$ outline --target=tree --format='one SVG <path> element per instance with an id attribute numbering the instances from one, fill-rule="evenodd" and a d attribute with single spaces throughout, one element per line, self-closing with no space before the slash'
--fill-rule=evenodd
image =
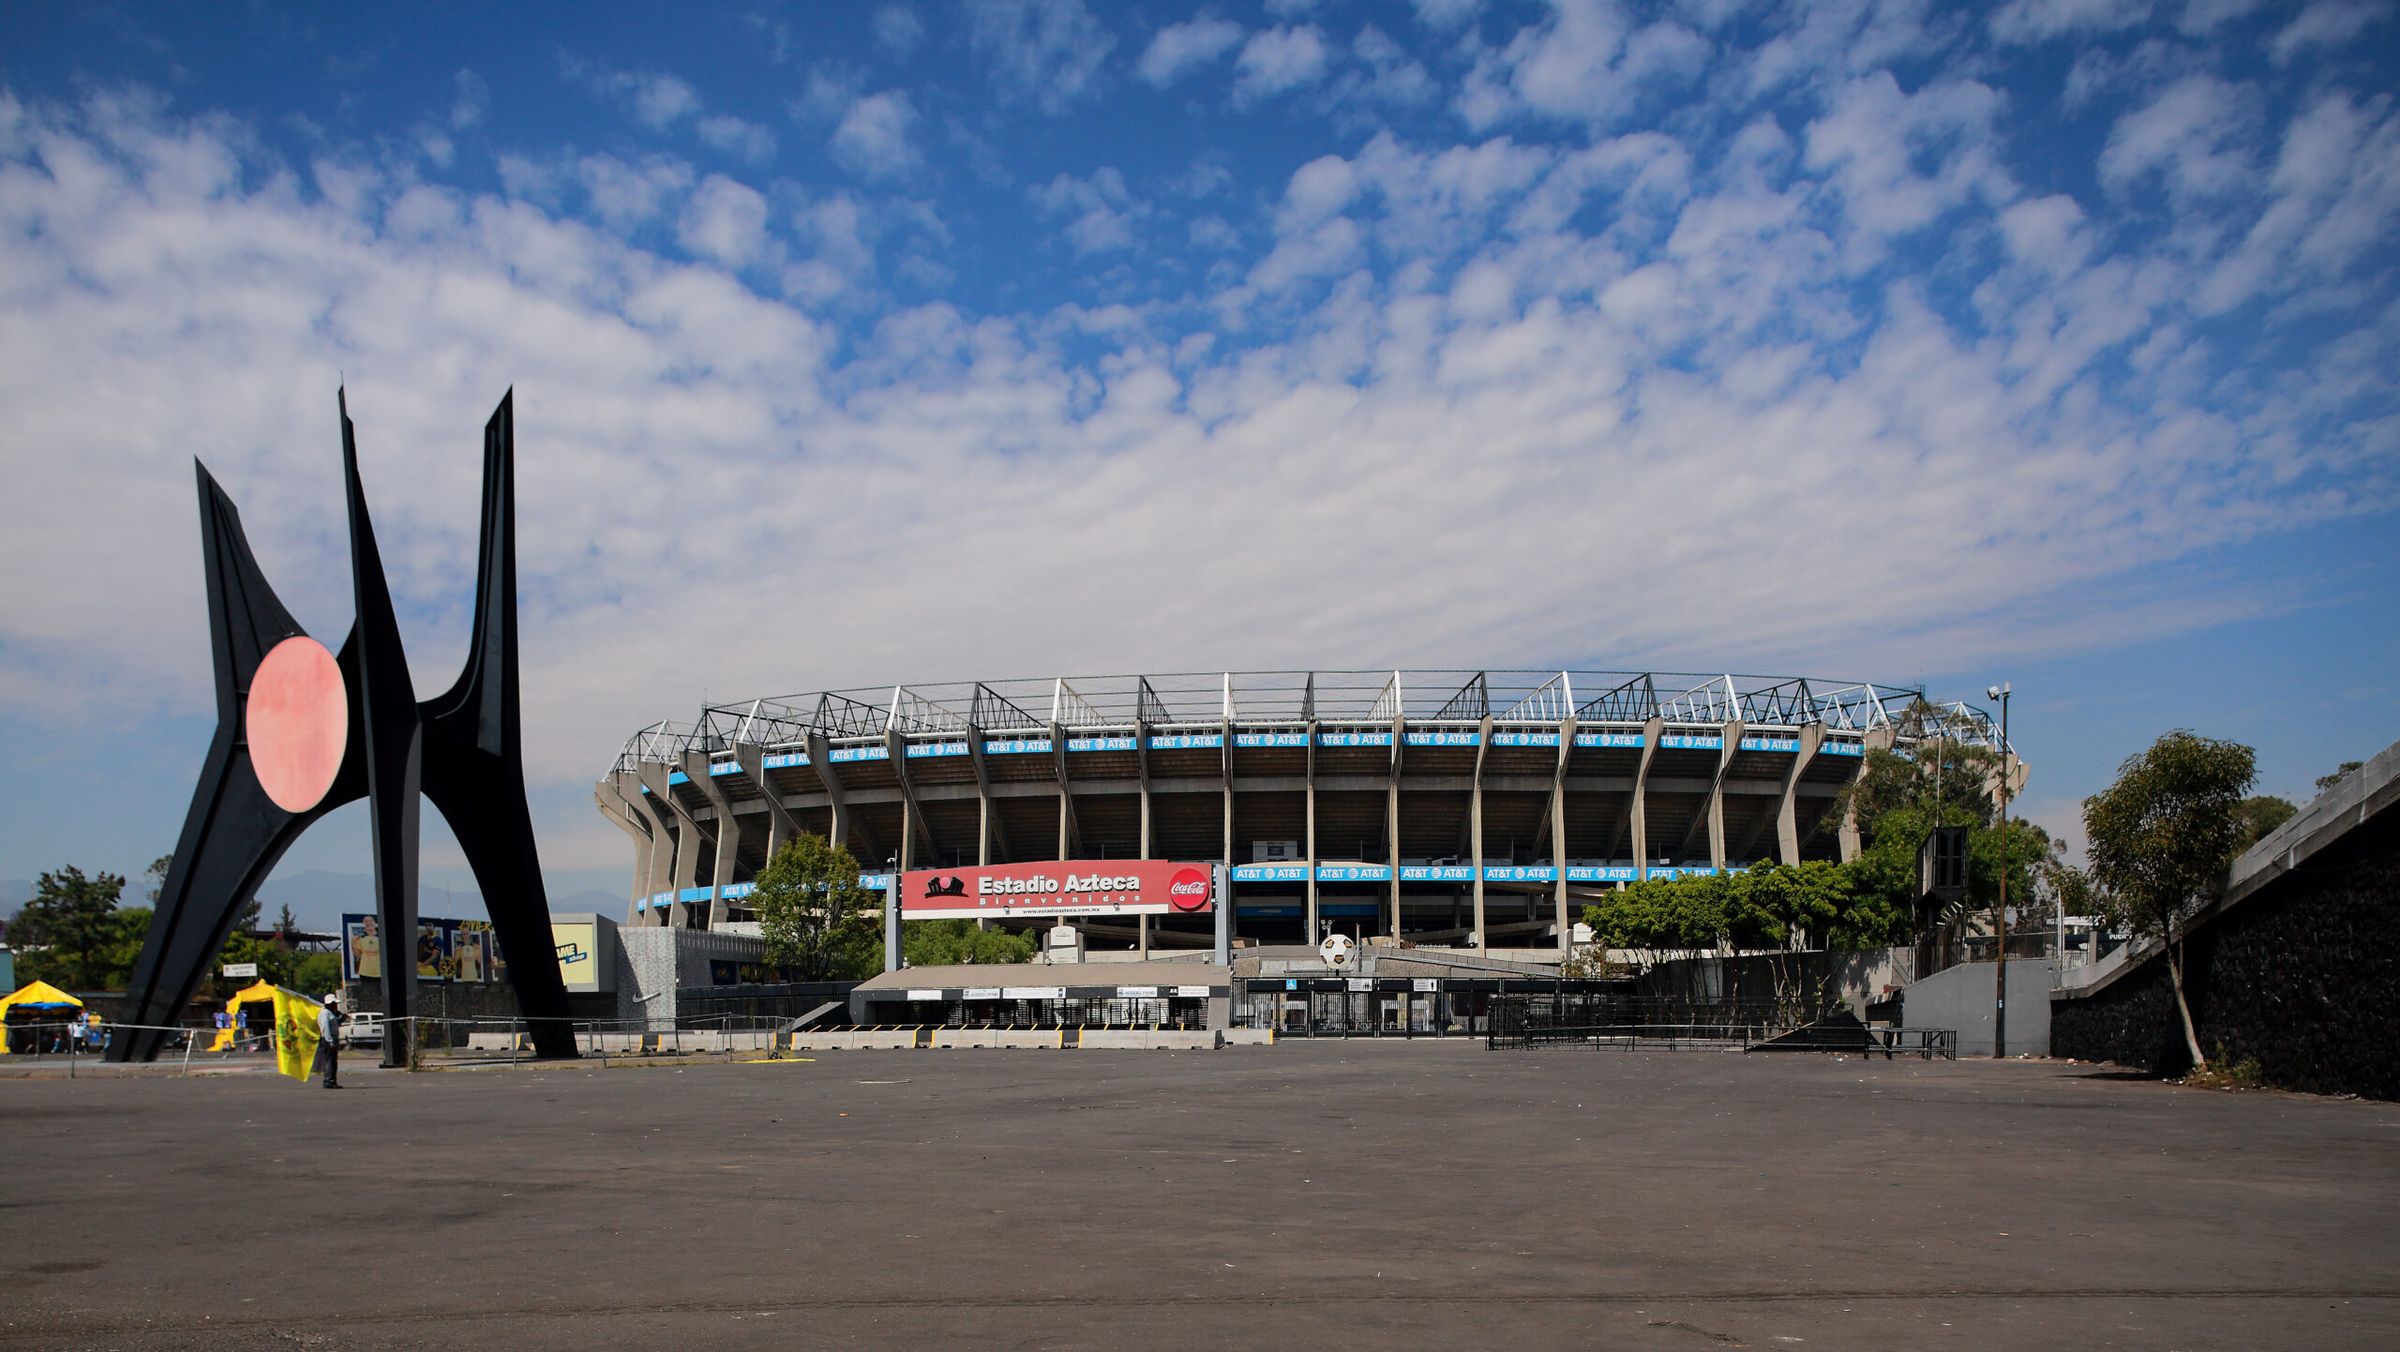
<path id="1" fill-rule="evenodd" d="M 280 908 L 274 930 L 277 935 L 286 937 L 297 932 L 299 927 L 288 903 L 284 903 Z"/>
<path id="2" fill-rule="evenodd" d="M 33 897 L 26 902 L 10 929 L 11 944 L 20 950 L 38 949 L 20 959 L 28 971 L 69 990 L 102 988 L 110 977 L 114 946 L 121 931 L 117 911 L 125 879 L 106 871 L 89 878 L 78 868 L 71 866 L 39 875 Z"/>
<path id="3" fill-rule="evenodd" d="M 2240 847 L 2240 803 L 2255 778 L 2255 753 L 2250 747 L 2174 729 L 2161 737 L 2147 750 L 2125 760 L 2113 785 L 2084 802 L 2091 874 L 2106 896 L 2107 912 L 2141 934 L 2159 939 L 2165 947 L 2171 982 L 2188 1051 L 2196 1068 L 2207 1068 L 2186 995 L 2184 964 L 2185 924 L 2195 909 L 2219 890 Z"/>
<path id="4" fill-rule="evenodd" d="M 905 959 L 910 967 L 923 967 L 968 964 L 1004 964 L 1029 962 L 1038 948 L 1033 936 L 999 929 L 982 930 L 967 918 L 910 922 L 903 926 L 902 946 Z"/>
<path id="5" fill-rule="evenodd" d="M 320 996 L 336 989 L 341 984 L 341 964 L 339 956 L 333 952 L 318 951 L 301 955 L 292 973 L 289 984 L 292 988 L 313 996 Z"/>
<path id="6" fill-rule="evenodd" d="M 814 834 L 800 833 L 784 845 L 756 878 L 748 902 L 760 921 L 768 962 L 792 968 L 795 981 L 817 981 L 867 975 L 874 971 L 875 924 L 866 914 L 880 899 L 858 883 L 859 865 L 846 849 Z"/>
<path id="7" fill-rule="evenodd" d="M 2332 787 L 2348 775 L 2362 767 L 2363 763 L 2359 761 L 2345 761 L 2340 764 L 2334 773 L 2317 778 L 2315 782 L 2315 788 L 2320 794 Z"/>
<path id="8" fill-rule="evenodd" d="M 2235 809 L 2240 826 L 2238 850 L 2246 850 L 2296 815 L 2298 807 L 2284 798 L 2269 795 L 2244 798 Z"/>

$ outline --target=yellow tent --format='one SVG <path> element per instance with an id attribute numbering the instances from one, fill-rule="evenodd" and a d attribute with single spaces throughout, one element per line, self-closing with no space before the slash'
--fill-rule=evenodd
<path id="1" fill-rule="evenodd" d="M 8 1011 L 13 1008 L 46 1009 L 82 1008 L 82 1002 L 71 995 L 45 982 L 37 980 L 0 999 L 0 1022 L 4 1022 Z M 9 1054 L 5 1038 L 0 1038 L 0 1054 Z"/>
<path id="2" fill-rule="evenodd" d="M 233 1046 L 236 1037 L 235 1018 L 245 1004 L 271 1002 L 277 989 L 275 985 L 262 979 L 236 993 L 226 1004 L 227 1026 L 217 1031 L 208 1051 L 223 1051 Z"/>

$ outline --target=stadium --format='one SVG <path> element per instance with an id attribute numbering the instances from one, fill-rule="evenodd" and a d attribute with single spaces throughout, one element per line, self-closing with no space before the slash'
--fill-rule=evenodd
<path id="1" fill-rule="evenodd" d="M 710 705 L 689 725 L 663 721 L 635 732 L 595 791 L 599 810 L 634 843 L 629 925 L 706 929 L 747 921 L 748 884 L 786 837 L 805 830 L 845 845 L 879 888 L 898 870 L 1066 860 L 1155 859 L 1221 865 L 1235 944 L 1313 944 L 1329 933 L 1539 959 L 1571 941 L 1573 913 L 1600 891 L 1635 879 L 1852 855 L 1859 841 L 1836 807 L 1872 748 L 1934 736 L 1997 748 L 1995 721 L 1967 704 L 1928 705 L 1918 688 L 1793 677 L 1619 672 L 1345 671 L 1101 676 L 894 686 Z M 1145 916 L 1080 923 L 1093 948 L 1202 949 L 1212 941 L 1207 917 Z"/>

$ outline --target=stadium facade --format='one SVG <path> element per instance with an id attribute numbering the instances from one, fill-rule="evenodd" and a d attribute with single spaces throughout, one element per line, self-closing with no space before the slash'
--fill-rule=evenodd
<path id="1" fill-rule="evenodd" d="M 634 733 L 595 790 L 598 807 L 635 845 L 630 923 L 704 929 L 746 920 L 749 882 L 786 837 L 807 830 L 845 844 L 879 888 L 892 870 L 1049 860 L 1166 859 L 1223 865 L 1237 942 L 1308 943 L 1329 932 L 1483 949 L 1559 949 L 1582 902 L 1625 881 L 1781 861 L 1848 858 L 1859 842 L 1836 808 L 1870 749 L 1934 735 L 1996 748 L 1995 721 L 1964 703 L 1929 706 L 1916 688 L 1803 678 L 1655 673 L 1398 671 L 1175 674 L 906 685 L 708 706 L 693 724 L 658 723 Z M 1086 927 L 1094 944 L 1193 949 L 1211 941 L 1206 919 L 1146 918 Z"/>

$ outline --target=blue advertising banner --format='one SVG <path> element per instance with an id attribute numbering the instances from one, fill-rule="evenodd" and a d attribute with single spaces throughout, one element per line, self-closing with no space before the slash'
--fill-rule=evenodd
<path id="1" fill-rule="evenodd" d="M 1068 738 L 1067 747 L 1068 752 L 1089 752 L 1132 751 L 1136 749 L 1136 740 L 1132 735 L 1119 736 L 1090 736 Z"/>
<path id="2" fill-rule="evenodd" d="M 717 761 L 710 764 L 709 773 L 712 778 L 727 775 L 737 774 L 741 771 L 738 762 L 732 761 Z"/>
<path id="3" fill-rule="evenodd" d="M 911 742 L 906 744 L 906 757 L 910 759 L 951 757 L 968 755 L 970 751 L 969 743 L 960 741 L 927 743 Z"/>
<path id="4" fill-rule="evenodd" d="M 1557 732 L 1495 732 L 1492 737 L 1492 745 L 1496 747 L 1556 747 L 1560 741 Z"/>
<path id="5" fill-rule="evenodd" d="M 1722 735 L 1665 734 L 1661 736 L 1659 745 L 1663 749 L 1691 749 L 1722 750 Z"/>
<path id="6" fill-rule="evenodd" d="M 1392 877 L 1392 866 L 1377 864 L 1338 864 L 1320 866 L 1317 871 L 1317 880 L 1321 882 L 1389 882 Z"/>
<path id="7" fill-rule="evenodd" d="M 1481 733 L 1474 731 L 1411 731 L 1406 734 L 1405 744 L 1409 746 L 1426 747 L 1473 747 L 1480 744 Z"/>
<path id="8" fill-rule="evenodd" d="M 1763 736 L 1744 736 L 1739 743 L 1739 750 L 1796 753 L 1799 749 L 1799 739 L 1795 737 Z"/>
<path id="9" fill-rule="evenodd" d="M 1601 732 L 1578 732 L 1575 737 L 1574 745 L 1579 748 L 1639 748 L 1645 743 L 1641 733 Z"/>
<path id="10" fill-rule="evenodd" d="M 1223 749 L 1223 734 L 1218 733 L 1202 734 L 1153 734 L 1149 742 L 1151 750 Z"/>
<path id="11" fill-rule="evenodd" d="M 1305 732 L 1283 733 L 1235 733 L 1235 748 L 1306 748 L 1309 739 Z"/>
<path id="12" fill-rule="evenodd" d="M 1865 749 L 1861 743 L 1855 742 L 1829 740 L 1820 745 L 1819 754 L 1863 757 Z"/>
<path id="13" fill-rule="evenodd" d="M 1367 732 L 1320 732 L 1317 743 L 1323 747 L 1389 747 L 1392 743 L 1392 734 L 1388 731 Z"/>
<path id="14" fill-rule="evenodd" d="M 811 763 L 808 755 L 804 751 L 769 755 L 763 758 L 762 767 L 769 770 L 782 768 L 806 766 Z"/>
<path id="15" fill-rule="evenodd" d="M 984 751 L 986 755 L 998 755 L 1048 753 L 1053 750 L 1051 738 L 1038 738 L 989 739 L 985 742 Z"/>
<path id="16" fill-rule="evenodd" d="M 834 748 L 829 752 L 829 761 L 833 763 L 885 760 L 889 759 L 888 748 L 880 745 L 867 746 L 853 746 Z"/>

